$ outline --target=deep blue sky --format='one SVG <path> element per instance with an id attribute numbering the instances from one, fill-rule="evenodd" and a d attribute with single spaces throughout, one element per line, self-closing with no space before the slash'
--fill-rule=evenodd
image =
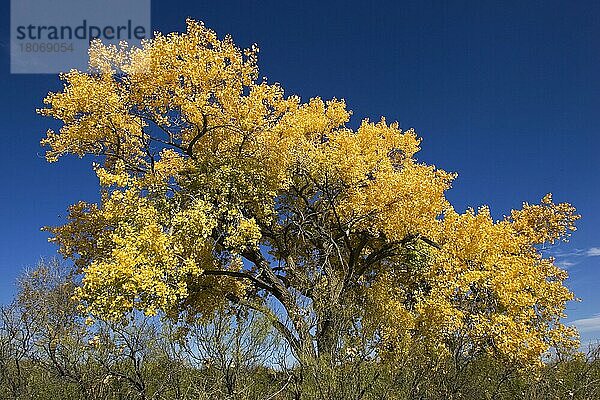
<path id="1" fill-rule="evenodd" d="M 546 192 L 553 192 L 556 200 L 572 202 L 584 217 L 570 243 L 555 250 L 571 275 L 568 284 L 583 301 L 569 306 L 569 320 L 579 320 L 585 339 L 600 337 L 600 294 L 596 287 L 600 280 L 600 209 L 600 161 L 596 154 L 600 147 L 600 1 L 458 2 L 358 2 L 306 1 L 298 2 L 152 1 L 152 28 L 164 32 L 184 30 L 186 17 L 198 18 L 222 35 L 230 32 L 240 47 L 259 43 L 261 71 L 271 81 L 281 82 L 288 92 L 301 95 L 305 100 L 313 96 L 344 98 L 354 112 L 354 123 L 365 117 L 398 120 L 403 128 L 414 127 L 424 139 L 421 160 L 460 174 L 448 196 L 458 210 L 487 203 L 497 218 L 520 206 L 522 201 L 537 202 Z M 69 158 L 51 166 L 45 162 L 38 142 L 51 123 L 34 114 L 46 92 L 60 88 L 57 77 L 49 75 L 9 75 L 9 1 L 2 0 L 0 32 L 1 175 L 3 180 L 0 195 L 0 302 L 8 302 L 14 292 L 14 279 L 23 268 L 57 252 L 39 227 L 58 223 L 68 205 L 81 199 L 92 200 L 97 197 L 96 181 L 87 162 Z"/>

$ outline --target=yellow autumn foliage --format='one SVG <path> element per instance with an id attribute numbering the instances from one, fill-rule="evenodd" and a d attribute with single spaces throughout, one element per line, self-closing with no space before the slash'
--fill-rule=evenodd
<path id="1" fill-rule="evenodd" d="M 43 142 L 50 163 L 67 154 L 97 156 L 96 170 L 102 194 L 101 204 L 78 203 L 71 207 L 66 224 L 49 229 L 64 255 L 75 260 L 84 277 L 77 293 L 91 314 L 116 320 L 135 308 L 152 315 L 160 311 L 176 318 L 181 312 L 201 318 L 226 304 L 244 305 L 265 312 L 298 352 L 308 350 L 314 341 L 320 347 L 332 346 L 331 325 L 343 309 L 352 309 L 366 332 L 379 340 L 381 354 L 398 352 L 411 341 L 423 341 L 443 352 L 462 347 L 490 352 L 525 365 L 535 365 L 550 346 L 569 347 L 576 345 L 576 332 L 561 324 L 566 302 L 574 296 L 564 285 L 567 274 L 539 252 L 539 246 L 567 238 L 579 216 L 569 203 L 553 204 L 550 194 L 538 205 L 525 205 L 502 220 L 493 221 L 488 207 L 457 213 L 445 197 L 455 175 L 418 161 L 421 140 L 413 130 L 402 131 L 396 123 L 363 121 L 356 131 L 348 127 L 351 114 L 343 100 L 302 99 L 285 95 L 281 86 L 259 79 L 257 47 L 240 50 L 229 36 L 222 39 L 201 23 L 189 19 L 186 33 L 155 36 L 139 49 L 91 44 L 89 72 L 72 71 L 64 75 L 64 90 L 49 94 L 40 113 L 62 122 L 59 132 L 49 130 Z M 268 297 L 273 296 L 284 308 L 291 323 L 279 325 Z"/>

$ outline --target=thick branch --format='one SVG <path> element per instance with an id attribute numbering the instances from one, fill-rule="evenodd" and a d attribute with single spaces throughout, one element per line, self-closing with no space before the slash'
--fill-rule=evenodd
<path id="1" fill-rule="evenodd" d="M 203 119 L 203 123 L 202 128 L 201 130 L 197 129 L 197 133 L 193 139 L 192 139 L 188 145 L 186 152 L 191 158 L 194 158 L 193 153 L 193 149 L 194 145 L 198 142 L 199 139 L 205 135 L 208 129 L 208 120 L 206 114 L 202 113 Z"/>
<path id="2" fill-rule="evenodd" d="M 274 288 L 263 281 L 252 275 L 248 273 L 239 271 L 217 270 L 205 270 L 202 275 L 215 276 L 227 276 L 240 278 L 249 280 L 253 283 L 258 287 L 271 293 L 274 291 Z"/>

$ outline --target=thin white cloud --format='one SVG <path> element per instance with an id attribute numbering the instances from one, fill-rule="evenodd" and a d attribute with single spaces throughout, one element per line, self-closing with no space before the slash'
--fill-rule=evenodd
<path id="1" fill-rule="evenodd" d="M 600 314 L 597 314 L 592 317 L 588 318 L 580 319 L 573 321 L 572 324 L 576 326 L 579 332 L 583 333 L 596 332 L 600 332 Z"/>
<path id="2" fill-rule="evenodd" d="M 600 247 L 591 247 L 587 249 L 575 249 L 565 252 L 558 250 L 559 251 L 552 250 L 554 249 L 549 250 L 548 255 L 552 256 L 556 259 L 555 264 L 564 269 L 567 269 L 576 265 L 584 258 L 589 257 L 600 257 Z"/>
<path id="3" fill-rule="evenodd" d="M 552 256 L 558 259 L 561 258 L 578 257 L 583 256 L 586 254 L 586 250 L 582 249 L 573 249 L 569 251 L 565 251 L 551 248 L 547 250 L 547 255 Z"/>
<path id="4" fill-rule="evenodd" d="M 585 256 L 591 257 L 600 256 L 600 247 L 592 247 L 587 250 L 585 254 L 587 255 Z"/>
<path id="5" fill-rule="evenodd" d="M 561 260 L 563 261 L 558 261 L 554 263 L 560 268 L 567 269 L 576 265 L 578 263 L 565 260 Z"/>

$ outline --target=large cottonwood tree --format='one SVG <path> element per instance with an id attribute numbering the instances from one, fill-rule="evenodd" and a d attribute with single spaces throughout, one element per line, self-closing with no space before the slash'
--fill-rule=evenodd
<path id="1" fill-rule="evenodd" d="M 441 351 L 485 351 L 526 364 L 535 364 L 549 346 L 573 346 L 576 333 L 561 323 L 566 302 L 574 297 L 563 284 L 567 274 L 539 252 L 540 247 L 567 238 L 578 217 L 569 203 L 554 204 L 549 194 L 537 205 L 528 205 L 495 222 L 486 206 L 459 214 L 444 197 L 455 175 L 415 159 L 421 142 L 413 130 L 402 131 L 396 123 L 363 121 L 355 131 L 347 126 L 351 114 L 341 99 L 303 101 L 297 96 L 286 96 L 281 86 L 259 78 L 256 47 L 241 51 L 228 36 L 222 39 L 198 22 L 188 21 L 186 34 L 158 35 L 138 50 L 92 43 L 89 72 L 72 71 L 64 75 L 64 90 L 49 94 L 40 113 L 63 122 L 59 131 L 49 131 L 42 142 L 52 163 L 65 154 L 93 155 L 102 195 L 100 204 L 78 203 L 71 206 L 67 223 L 50 229 L 63 254 L 73 259 L 84 275 L 77 295 L 92 315 L 116 320 L 134 308 L 150 314 L 162 312 L 171 317 L 204 318 L 222 306 L 247 307 L 263 313 L 290 344 L 300 361 L 334 353 L 348 332 L 373 340 L 380 354 L 397 354 L 416 339 Z"/>

